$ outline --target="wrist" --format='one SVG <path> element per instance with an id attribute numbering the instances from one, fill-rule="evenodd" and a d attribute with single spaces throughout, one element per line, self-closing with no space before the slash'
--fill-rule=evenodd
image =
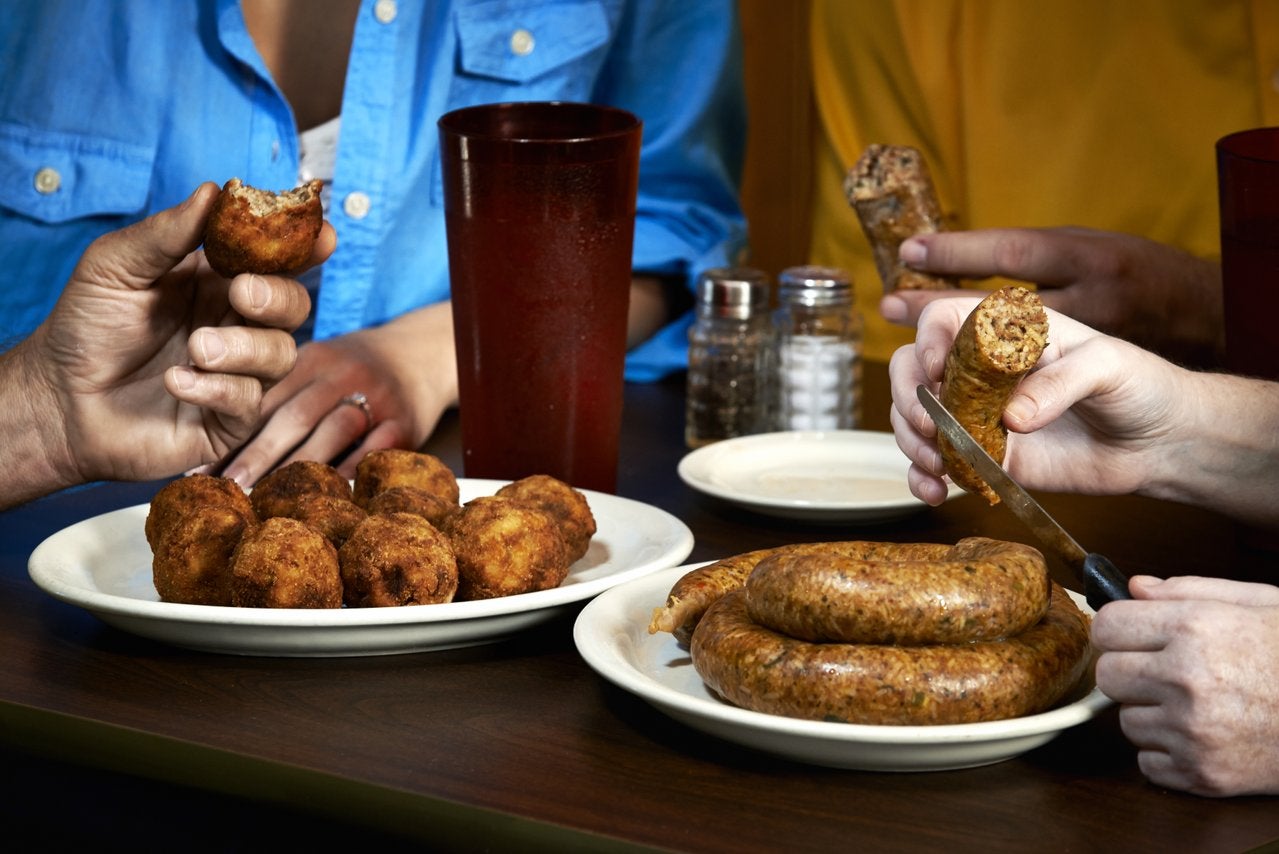
<path id="1" fill-rule="evenodd" d="M 1274 484 L 1279 483 L 1279 384 L 1229 375 L 1185 371 L 1188 381 L 1176 388 L 1182 419 L 1169 432 L 1169 441 L 1158 448 L 1159 461 L 1155 475 L 1144 492 L 1152 496 L 1213 509 L 1239 519 L 1269 526 L 1279 525 L 1279 508 L 1275 507 Z"/>
<path id="2" fill-rule="evenodd" d="M 451 304 L 447 301 L 430 305 L 400 316 L 379 327 L 354 334 L 365 337 L 365 345 L 373 349 L 379 362 L 392 368 L 395 375 L 395 385 L 400 388 L 400 399 L 411 405 L 412 423 L 407 440 L 419 445 L 428 438 L 446 409 L 457 405 L 458 396 L 457 366 Z"/>
<path id="3" fill-rule="evenodd" d="M 0 355 L 0 432 L 4 445 L 0 453 L 7 470 L 5 486 L 0 491 L 0 505 L 9 506 L 49 493 L 81 481 L 66 435 L 65 419 L 59 399 L 48 379 L 31 339 L 27 339 Z"/>

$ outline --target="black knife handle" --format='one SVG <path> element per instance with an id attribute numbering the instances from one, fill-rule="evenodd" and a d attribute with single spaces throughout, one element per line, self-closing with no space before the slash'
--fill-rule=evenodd
<path id="1" fill-rule="evenodd" d="M 1085 559 L 1083 569 L 1084 591 L 1087 603 L 1095 610 L 1099 610 L 1107 602 L 1132 598 L 1128 591 L 1128 578 L 1105 557 L 1096 553 L 1088 553 Z"/>

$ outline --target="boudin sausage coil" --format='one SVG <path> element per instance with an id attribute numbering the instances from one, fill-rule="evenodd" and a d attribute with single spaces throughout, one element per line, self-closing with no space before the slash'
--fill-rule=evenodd
<path id="1" fill-rule="evenodd" d="M 1022 544 L 972 537 L 952 545 L 851 542 L 803 544 L 744 553 L 689 572 L 673 585 L 664 608 L 656 609 L 649 631 L 670 631 L 690 649 L 693 665 L 706 684 L 727 700 L 747 709 L 795 717 L 876 724 L 928 724 L 961 723 L 1014 717 L 1047 709 L 1076 684 L 1088 662 L 1088 621 L 1063 589 L 1050 582 L 1042 553 Z"/>
<path id="2" fill-rule="evenodd" d="M 1009 286 L 988 295 L 966 318 L 946 358 L 939 397 L 942 403 L 995 460 L 1002 463 L 1006 452 L 1007 430 L 1002 421 L 1003 411 L 1022 378 L 1035 366 L 1047 343 L 1048 323 L 1042 303 L 1036 293 L 1021 287 Z M 982 495 L 993 505 L 999 502 L 998 496 L 954 449 L 943 435 L 938 436 L 938 445 L 946 471 L 955 483 L 967 490 Z"/>
<path id="3" fill-rule="evenodd" d="M 845 178 L 844 189 L 848 201 L 855 211 L 872 251 L 885 294 L 896 290 L 941 289 L 959 287 L 957 279 L 914 271 L 903 266 L 899 259 L 899 244 L 913 235 L 943 231 L 942 214 L 932 181 L 921 153 L 913 147 L 874 144 L 869 146 Z"/>
<path id="4" fill-rule="evenodd" d="M 970 723 L 1023 716 L 1050 708 L 1077 683 L 1088 663 L 1088 620 L 1063 589 L 1054 584 L 1049 611 L 1043 620 L 1015 637 L 997 641 L 905 647 L 875 644 L 814 643 L 793 638 L 756 623 L 747 611 L 745 590 L 729 592 L 707 610 L 694 633 L 690 652 L 695 669 L 707 685 L 731 703 L 756 711 L 805 719 L 879 725 L 928 725 Z"/>
<path id="5" fill-rule="evenodd" d="M 892 561 L 782 553 L 762 559 L 745 582 L 746 608 L 753 621 L 796 639 L 817 642 L 875 643 L 905 646 L 995 640 L 1021 633 L 1039 621 L 1049 608 L 1050 580 L 1042 554 L 1027 545 L 970 537 L 953 546 L 931 546 L 932 555 Z"/>
<path id="6" fill-rule="evenodd" d="M 663 607 L 655 609 L 649 628 L 650 634 L 664 631 L 673 634 L 682 646 L 687 647 L 697 622 L 709 606 L 727 592 L 741 587 L 760 561 L 771 555 L 782 553 L 797 556 L 810 554 L 822 557 L 847 557 L 859 560 L 886 561 L 928 560 L 934 558 L 939 547 L 928 544 L 908 544 L 849 541 L 792 545 L 735 555 L 691 571 L 680 578 L 672 588 Z"/>
<path id="7" fill-rule="evenodd" d="M 865 614 L 872 631 L 862 631 L 863 638 L 877 631 L 903 642 L 936 642 L 946 635 L 972 641 L 979 632 L 984 637 L 997 637 L 1039 620 L 1047 607 L 1048 574 L 1042 554 L 1027 545 L 971 536 L 954 545 L 857 541 L 799 544 L 743 553 L 688 572 L 673 585 L 664 606 L 655 610 L 648 632 L 669 631 L 686 647 L 698 622 L 709 606 L 729 591 L 743 587 L 761 564 L 766 564 L 758 579 L 753 579 L 759 601 L 772 598 L 765 588 L 788 585 L 795 596 L 776 607 L 794 609 L 802 622 L 832 623 L 827 603 L 834 587 L 842 588 L 843 604 Z M 821 629 L 793 627 L 815 640 L 821 636 Z M 958 634 L 949 623 L 967 623 L 968 634 Z"/>

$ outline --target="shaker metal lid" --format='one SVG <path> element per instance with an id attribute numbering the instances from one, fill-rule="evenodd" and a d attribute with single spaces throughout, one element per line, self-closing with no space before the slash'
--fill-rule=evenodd
<path id="1" fill-rule="evenodd" d="M 767 274 L 757 269 L 745 267 L 727 267 L 708 270 L 702 273 L 698 284 L 697 301 L 701 309 L 720 316 L 744 318 L 768 308 L 770 284 Z"/>
<path id="2" fill-rule="evenodd" d="M 779 276 L 779 295 L 783 302 L 798 302 L 809 305 L 831 304 L 849 302 L 852 297 L 852 283 L 848 274 L 843 270 L 838 268 L 814 265 L 806 265 L 786 268 Z"/>

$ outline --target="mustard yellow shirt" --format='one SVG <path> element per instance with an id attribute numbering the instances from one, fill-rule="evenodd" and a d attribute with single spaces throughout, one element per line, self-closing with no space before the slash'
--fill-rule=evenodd
<path id="1" fill-rule="evenodd" d="M 913 340 L 913 331 L 885 323 L 876 307 L 882 291 L 869 248 L 841 187 L 844 175 L 869 143 L 912 144 L 924 152 L 950 228 L 1077 225 L 1138 234 L 1211 258 L 1219 255 L 1214 141 L 1233 130 L 1279 123 L 1279 0 L 814 0 L 811 27 L 812 62 L 819 125 L 815 138 L 816 182 L 811 261 L 843 267 L 852 275 L 866 323 L 866 355 L 885 361 L 896 347 Z"/>

